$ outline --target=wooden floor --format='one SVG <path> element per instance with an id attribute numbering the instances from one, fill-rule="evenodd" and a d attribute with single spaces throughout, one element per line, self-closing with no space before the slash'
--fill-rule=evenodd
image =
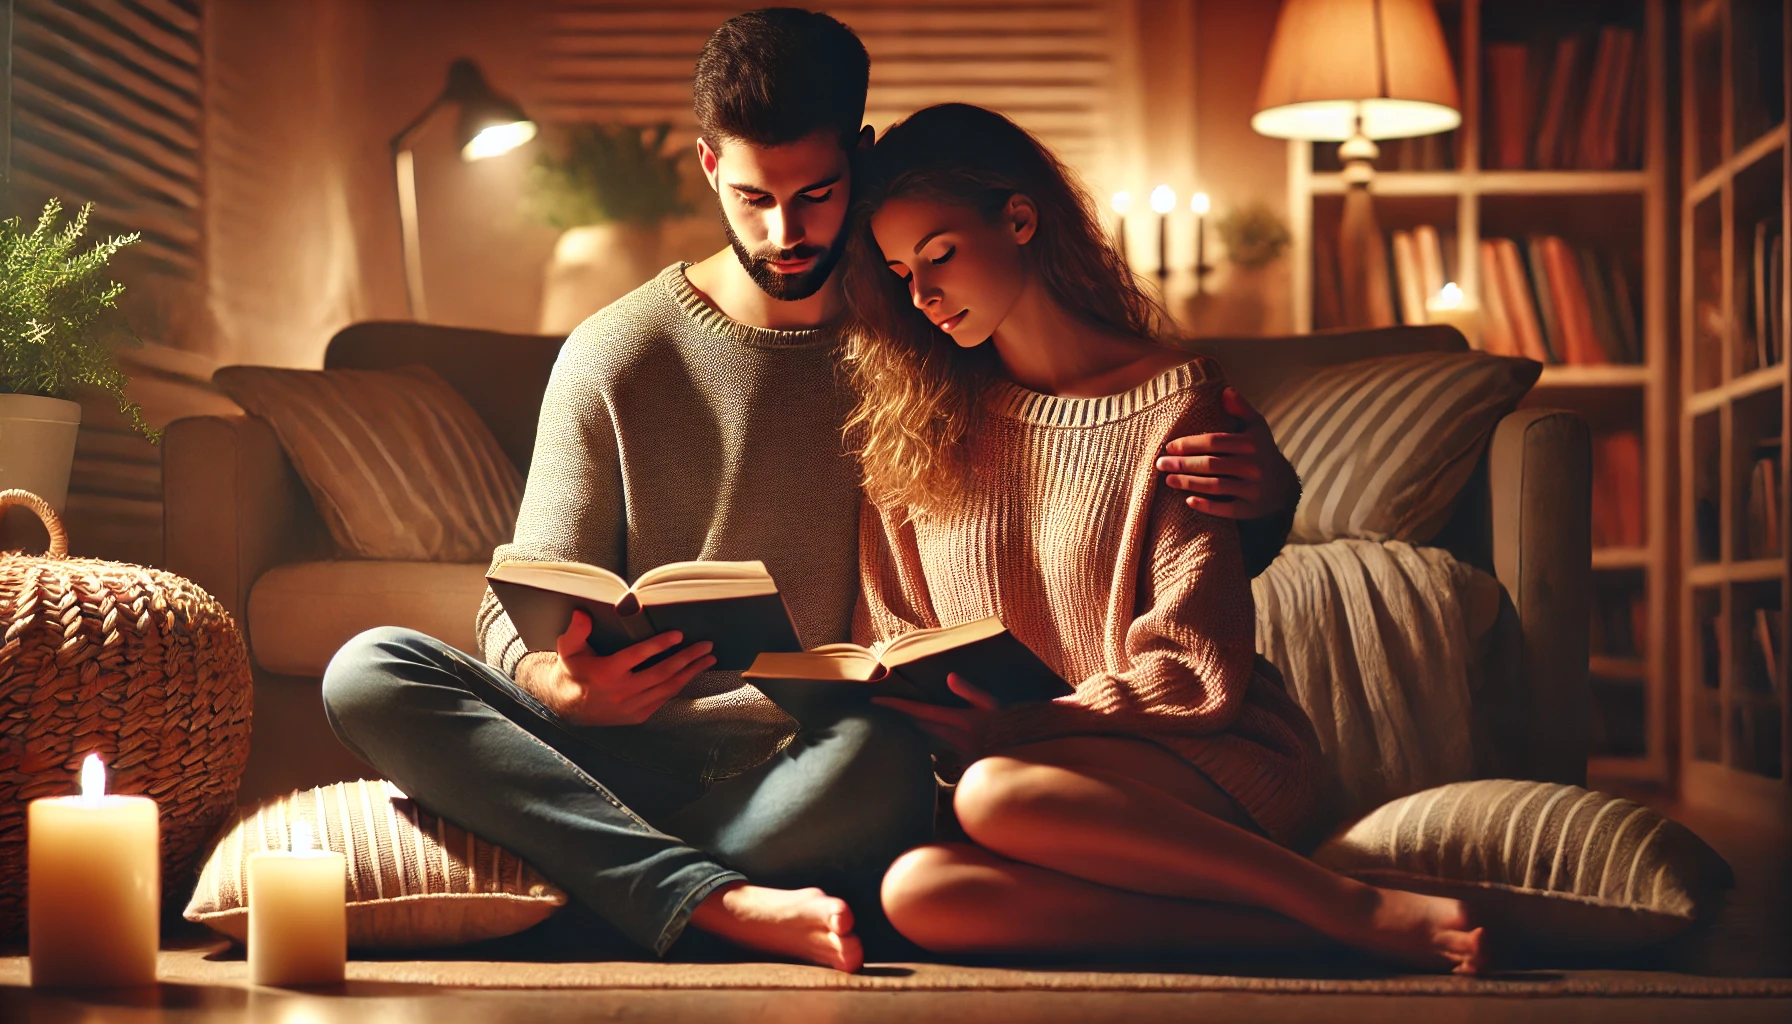
<path id="1" fill-rule="evenodd" d="M 0 984 L 0 1024 L 110 1024 L 114 1022 L 196 1022 L 251 1021 L 278 1024 L 454 1024 L 465 1022 L 552 1024 L 562 1021 L 809 1021 L 871 1024 L 888 1021 L 974 1020 L 981 1024 L 1028 1022 L 1287 1021 L 1493 1022 L 1502 1021 L 1723 1022 L 1792 1020 L 1792 999 L 1567 997 L 1521 998 L 1414 995 L 1326 995 L 1231 992 L 918 991 L 735 990 L 505 990 L 440 988 L 424 985 L 352 982 L 339 993 L 321 994 L 250 988 L 241 984 L 165 984 L 149 992 L 80 995 L 34 992 L 20 984 Z M 1619 966 L 1704 976 L 1792 978 L 1792 831 L 1738 822 L 1709 812 L 1669 809 L 1718 848 L 1737 869 L 1738 886 L 1715 921 L 1683 939 Z M 22 977 L 16 969 L 0 974 L 0 979 Z"/>

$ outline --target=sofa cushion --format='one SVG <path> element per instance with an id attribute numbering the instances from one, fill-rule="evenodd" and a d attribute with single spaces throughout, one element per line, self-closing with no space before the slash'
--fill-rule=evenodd
<path id="1" fill-rule="evenodd" d="M 1538 378 L 1542 366 L 1534 361 L 1469 352 L 1446 354 L 1426 353 L 1363 360 L 1317 371 L 1284 384 L 1265 401 L 1262 410 L 1279 446 L 1304 483 L 1289 540 L 1309 544 L 1346 537 L 1425 543 L 1443 528 L 1499 421 L 1517 405 Z"/>
<path id="2" fill-rule="evenodd" d="M 486 564 L 341 560 L 280 565 L 261 576 L 251 591 L 248 604 L 248 640 L 255 663 L 270 673 L 320 677 L 332 656 L 349 638 L 377 626 L 404 626 L 422 632 L 464 651 L 476 651 L 474 622 L 485 585 Z"/>
<path id="3" fill-rule="evenodd" d="M 309 824 L 320 846 L 345 855 L 348 940 L 350 947 L 366 949 L 408 949 L 452 946 L 517 933 L 547 918 L 566 902 L 566 895 L 514 855 L 418 807 L 387 782 L 361 780 L 317 788 L 269 801 L 244 814 L 212 850 L 183 916 L 244 942 L 247 929 L 247 861 L 256 852 L 290 849 L 292 824 L 301 819 Z"/>
<path id="4" fill-rule="evenodd" d="M 1610 795 L 1556 783 L 1486 780 L 1442 786 L 1387 803 L 1322 844 L 1312 858 L 1322 865 L 1374 885 L 1462 899 L 1490 933 L 1544 948 L 1602 950 L 1633 948 L 1665 939 L 1685 929 L 1711 908 L 1713 890 L 1730 884 L 1733 876 L 1723 859 L 1691 831 L 1649 808 Z"/>
<path id="5" fill-rule="evenodd" d="M 433 371 L 420 366 L 393 371 L 351 370 L 321 371 L 233 365 L 215 372 L 213 382 L 248 412 L 270 423 L 342 554 L 356 558 L 458 562 L 487 561 L 495 547 L 511 539 L 523 488 L 522 476 L 468 403 Z"/>

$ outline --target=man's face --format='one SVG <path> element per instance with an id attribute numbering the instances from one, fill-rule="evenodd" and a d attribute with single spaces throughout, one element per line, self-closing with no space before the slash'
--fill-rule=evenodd
<path id="1" fill-rule="evenodd" d="M 736 139 L 723 142 L 719 153 L 699 139 L 699 152 L 706 175 L 716 190 L 729 240 L 744 269 L 759 287 L 776 300 L 793 301 L 807 298 L 819 291 L 838 262 L 846 241 L 845 220 L 849 205 L 850 157 L 833 132 L 817 132 L 798 141 L 773 147 L 760 147 Z"/>

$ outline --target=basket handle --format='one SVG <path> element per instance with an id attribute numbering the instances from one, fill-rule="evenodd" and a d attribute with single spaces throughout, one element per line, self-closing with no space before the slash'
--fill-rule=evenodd
<path id="1" fill-rule="evenodd" d="M 68 557 L 68 536 L 60 517 L 46 501 L 34 493 L 20 489 L 0 490 L 0 512 L 15 505 L 29 508 L 37 515 L 49 533 L 49 548 L 45 557 L 59 560 Z"/>

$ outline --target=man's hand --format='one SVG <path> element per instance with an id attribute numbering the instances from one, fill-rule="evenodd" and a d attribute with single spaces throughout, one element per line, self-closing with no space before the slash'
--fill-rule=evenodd
<path id="1" fill-rule="evenodd" d="M 1266 421 L 1238 392 L 1228 387 L 1223 394 L 1224 408 L 1238 420 L 1235 432 L 1198 434 L 1174 439 L 1165 446 L 1165 454 L 1156 460 L 1156 469 L 1166 474 L 1165 483 L 1172 488 L 1191 492 L 1185 502 L 1195 510 L 1238 520 L 1256 519 L 1282 513 L 1299 485 L 1294 470 L 1278 450 Z"/>
<path id="2" fill-rule="evenodd" d="M 966 764 L 981 756 L 984 735 L 990 719 L 998 709 L 997 701 L 986 692 L 974 686 L 955 673 L 949 673 L 947 686 L 956 694 L 971 704 L 971 708 L 955 708 L 898 698 L 874 697 L 871 702 L 908 714 L 916 725 L 930 734 Z"/>
<path id="3" fill-rule="evenodd" d="M 530 654 L 519 667 L 518 682 L 564 722 L 581 727 L 635 725 L 645 721 L 698 674 L 716 664 L 708 641 L 693 644 L 647 669 L 638 669 L 641 664 L 683 642 L 681 632 L 666 632 L 609 655 L 597 655 L 587 643 L 593 625 L 587 612 L 575 611 L 567 630 L 558 638 L 556 654 Z"/>

